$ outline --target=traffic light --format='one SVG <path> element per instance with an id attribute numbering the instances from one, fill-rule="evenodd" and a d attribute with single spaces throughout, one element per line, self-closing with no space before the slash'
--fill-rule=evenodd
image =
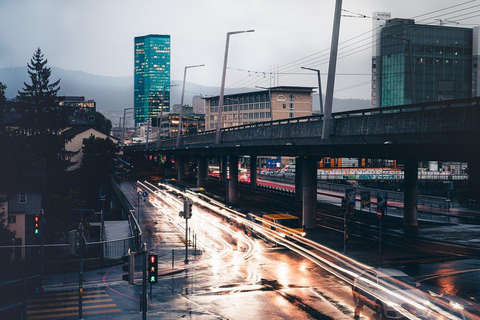
<path id="1" fill-rule="evenodd" d="M 186 219 L 190 219 L 192 216 L 192 204 L 189 199 L 185 199 L 184 202 L 184 218 Z"/>
<path id="2" fill-rule="evenodd" d="M 39 215 L 35 215 L 34 220 L 34 233 L 35 235 L 39 235 L 40 233 L 40 220 Z"/>
<path id="3" fill-rule="evenodd" d="M 123 255 L 122 258 L 124 265 L 122 266 L 122 270 L 128 272 L 128 273 L 122 275 L 122 279 L 129 282 L 129 284 L 133 284 L 134 282 L 134 254 L 130 252 L 130 250 L 129 249 L 128 254 Z"/>
<path id="4" fill-rule="evenodd" d="M 148 282 L 151 283 L 157 283 L 158 281 L 158 255 L 155 253 L 149 253 L 148 260 Z"/>

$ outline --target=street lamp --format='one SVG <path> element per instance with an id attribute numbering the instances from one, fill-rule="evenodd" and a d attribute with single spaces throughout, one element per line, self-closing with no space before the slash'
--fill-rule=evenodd
<path id="1" fill-rule="evenodd" d="M 161 125 L 163 121 L 164 100 L 164 99 L 167 86 L 168 87 L 179 86 L 175 84 L 176 85 L 171 85 L 163 86 L 163 90 L 161 107 L 160 116 L 160 121 L 159 123 L 158 112 L 157 115 L 157 126 L 158 130 L 157 145 L 157 149 L 161 148 L 160 147 L 161 141 Z"/>
<path id="2" fill-rule="evenodd" d="M 177 149 L 180 145 L 180 138 L 182 130 L 183 125 L 182 121 L 183 113 L 184 95 L 185 89 L 186 77 L 187 69 L 191 68 L 200 67 L 204 66 L 204 64 L 200 65 L 198 65 L 186 66 L 184 70 L 184 75 L 182 92 L 180 110 L 179 116 L 178 131 L 176 145 Z"/>
<path id="3" fill-rule="evenodd" d="M 332 37 L 330 53 L 328 73 L 327 81 L 326 94 L 326 103 L 323 117 L 322 132 L 322 139 L 330 139 L 330 126 L 332 109 L 336 67 L 338 48 L 338 42 L 340 29 L 340 25 L 342 6 L 342 0 L 336 0 L 333 29 L 332 32 Z"/>
<path id="4" fill-rule="evenodd" d="M 254 32 L 254 30 L 247 30 L 245 31 L 237 31 L 229 32 L 227 33 L 226 42 L 224 61 L 222 76 L 221 90 L 219 100 L 219 108 L 216 129 L 216 133 L 215 142 L 217 145 L 220 141 L 220 136 L 221 122 L 223 105 L 224 93 L 226 75 L 227 63 L 228 55 L 229 41 L 230 35 L 242 33 Z"/>
<path id="5" fill-rule="evenodd" d="M 414 82 L 413 63 L 413 59 L 412 48 L 410 39 L 405 38 L 394 35 L 388 34 L 384 36 L 399 39 L 407 42 L 409 53 L 409 59 L 410 79 L 411 99 L 411 103 L 414 104 L 416 103 L 415 95 Z"/>
<path id="6" fill-rule="evenodd" d="M 320 109 L 320 113 L 323 114 L 323 103 L 322 92 L 321 83 L 320 70 L 306 67 L 302 67 L 300 68 L 312 71 L 317 72 L 318 82 L 319 91 Z"/>

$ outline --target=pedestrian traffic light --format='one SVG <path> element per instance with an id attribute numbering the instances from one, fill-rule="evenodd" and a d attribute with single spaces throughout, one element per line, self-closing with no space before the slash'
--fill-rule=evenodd
<path id="1" fill-rule="evenodd" d="M 34 233 L 35 235 L 39 235 L 40 233 L 40 222 L 39 215 L 35 215 L 34 220 Z"/>
<path id="2" fill-rule="evenodd" d="M 122 258 L 124 265 L 122 266 L 122 270 L 127 272 L 127 274 L 122 274 L 122 279 L 129 282 L 129 284 L 133 284 L 134 282 L 134 254 L 130 252 L 130 250 L 129 249 L 128 254 L 123 255 Z"/>
<path id="3" fill-rule="evenodd" d="M 158 255 L 155 253 L 149 253 L 148 260 L 148 282 L 151 283 L 157 283 L 158 281 Z"/>

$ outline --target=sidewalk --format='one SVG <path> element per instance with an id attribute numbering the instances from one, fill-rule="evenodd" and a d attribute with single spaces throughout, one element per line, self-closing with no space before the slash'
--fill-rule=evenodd
<path id="1" fill-rule="evenodd" d="M 189 268 L 189 265 L 185 265 L 185 246 L 184 241 L 185 237 L 184 233 L 179 230 L 156 208 L 148 201 L 140 201 L 140 224 L 143 235 L 143 242 L 147 243 L 148 252 L 154 252 L 158 254 L 159 272 L 159 276 L 163 276 L 181 272 Z M 122 180 L 118 182 L 120 189 L 125 195 L 128 200 L 136 210 L 137 206 L 136 184 L 132 182 Z M 189 254 L 188 258 L 192 264 L 203 257 L 198 247 L 195 255 L 193 247 L 189 246 L 188 250 Z"/>

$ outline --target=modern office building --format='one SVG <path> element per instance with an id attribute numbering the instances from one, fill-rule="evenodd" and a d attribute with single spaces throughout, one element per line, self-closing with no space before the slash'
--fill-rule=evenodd
<path id="1" fill-rule="evenodd" d="M 312 115 L 312 87 L 279 86 L 257 91 L 225 95 L 222 114 L 223 122 L 222 120 L 223 127 L 228 127 L 256 122 L 268 121 L 275 120 Z M 205 98 L 205 126 L 206 130 L 211 130 L 216 128 L 219 102 L 219 96 Z"/>
<path id="2" fill-rule="evenodd" d="M 374 43 L 372 57 L 372 107 L 382 107 L 406 104 L 433 101 L 466 98 L 478 95 L 478 74 L 477 70 L 478 44 L 479 28 L 464 28 L 445 25 L 429 25 L 415 24 L 414 19 L 387 19 L 384 25 L 382 19 L 374 21 Z M 388 17 L 388 13 L 375 13 L 374 16 L 381 14 L 384 18 Z M 410 59 L 413 63 L 413 77 L 410 71 Z M 414 100 L 412 94 L 411 79 L 413 79 Z M 408 46 L 411 45 L 411 54 Z"/>
<path id="3" fill-rule="evenodd" d="M 170 35 L 150 35 L 135 37 L 135 49 L 134 94 L 134 112 L 135 124 L 146 122 L 150 116 L 155 117 L 163 106 L 164 112 L 169 112 L 170 98 L 170 59 Z M 163 92 L 165 86 L 165 96 L 163 97 Z"/>

